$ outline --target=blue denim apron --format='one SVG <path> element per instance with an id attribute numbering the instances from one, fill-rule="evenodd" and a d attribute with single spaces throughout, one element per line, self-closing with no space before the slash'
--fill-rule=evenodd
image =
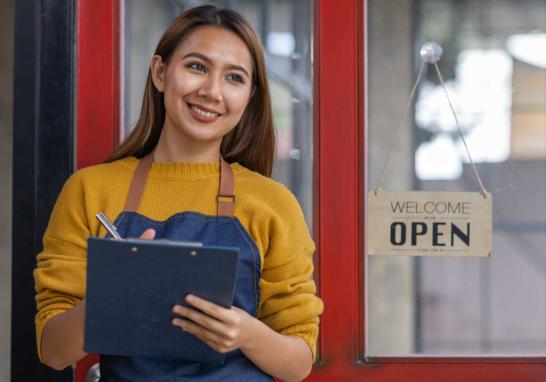
<path id="1" fill-rule="evenodd" d="M 122 237 L 138 237 L 148 228 L 156 229 L 156 239 L 184 240 L 201 242 L 205 245 L 220 245 L 240 248 L 233 305 L 242 309 L 256 318 L 259 301 L 260 257 L 256 244 L 237 218 L 233 217 L 233 204 L 235 200 L 233 193 L 233 174 L 230 166 L 220 157 L 220 189 L 217 197 L 218 209 L 217 216 L 210 216 L 190 211 L 177 213 L 165 221 L 155 221 L 137 213 L 149 170 L 153 161 L 153 152 L 140 160 L 132 180 L 124 210 L 117 218 L 114 223 Z M 101 355 L 100 366 L 101 382 L 142 382 L 223 381 L 270 382 L 274 379 L 260 370 L 239 350 L 226 353 L 224 364 L 217 366 L 213 366 L 181 360 L 170 360 L 149 358 Z"/>

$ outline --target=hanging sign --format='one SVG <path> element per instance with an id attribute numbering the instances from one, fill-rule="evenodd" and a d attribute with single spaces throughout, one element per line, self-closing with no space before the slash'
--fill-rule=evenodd
<path id="1" fill-rule="evenodd" d="M 368 193 L 368 225 L 367 240 L 368 254 L 373 255 L 447 256 L 490 256 L 492 241 L 492 199 L 490 193 L 452 192 L 389 192 L 381 190 L 375 190 Z"/>
<path id="2" fill-rule="evenodd" d="M 490 256 L 492 244 L 492 195 L 486 191 L 472 158 L 437 63 L 442 55 L 442 48 L 436 42 L 426 42 L 419 52 L 423 61 L 411 92 L 402 123 L 399 128 L 393 145 L 387 158 L 378 186 L 368 194 L 367 246 L 369 255 L 451 256 Z M 393 150 L 399 140 L 402 127 L 407 123 L 410 109 L 417 87 L 421 80 L 427 63 L 433 65 L 441 83 L 481 192 L 387 192 L 380 189 L 388 169 Z"/>

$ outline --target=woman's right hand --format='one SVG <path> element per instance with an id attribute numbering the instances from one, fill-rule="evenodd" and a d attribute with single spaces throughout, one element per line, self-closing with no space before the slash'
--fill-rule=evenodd
<path id="1" fill-rule="evenodd" d="M 83 358 L 86 354 L 83 349 L 84 335 L 85 309 L 85 298 L 71 309 L 52 318 L 47 322 L 43 330 L 41 348 L 44 363 L 57 370 L 61 370 Z M 155 229 L 146 229 L 138 239 L 145 240 L 154 240 L 156 233 Z"/>

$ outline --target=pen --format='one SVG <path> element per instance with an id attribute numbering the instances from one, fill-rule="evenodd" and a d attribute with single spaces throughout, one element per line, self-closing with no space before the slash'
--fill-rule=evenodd
<path id="1" fill-rule="evenodd" d="M 122 239 L 121 235 L 120 235 L 115 227 L 106 216 L 103 212 L 100 212 L 96 214 L 97 218 L 106 229 L 112 236 L 115 239 Z"/>

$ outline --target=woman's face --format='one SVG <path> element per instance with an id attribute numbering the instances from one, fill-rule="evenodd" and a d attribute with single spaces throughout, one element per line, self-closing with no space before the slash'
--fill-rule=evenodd
<path id="1" fill-rule="evenodd" d="M 253 67 L 251 54 L 242 39 L 229 30 L 211 26 L 203 26 L 194 31 L 177 47 L 166 66 L 157 55 L 152 60 L 152 73 L 155 86 L 159 91 L 163 92 L 166 114 L 164 129 L 170 129 L 169 136 L 172 132 L 191 143 L 192 142 L 219 144 L 223 136 L 233 129 L 241 118 L 251 96 Z"/>

